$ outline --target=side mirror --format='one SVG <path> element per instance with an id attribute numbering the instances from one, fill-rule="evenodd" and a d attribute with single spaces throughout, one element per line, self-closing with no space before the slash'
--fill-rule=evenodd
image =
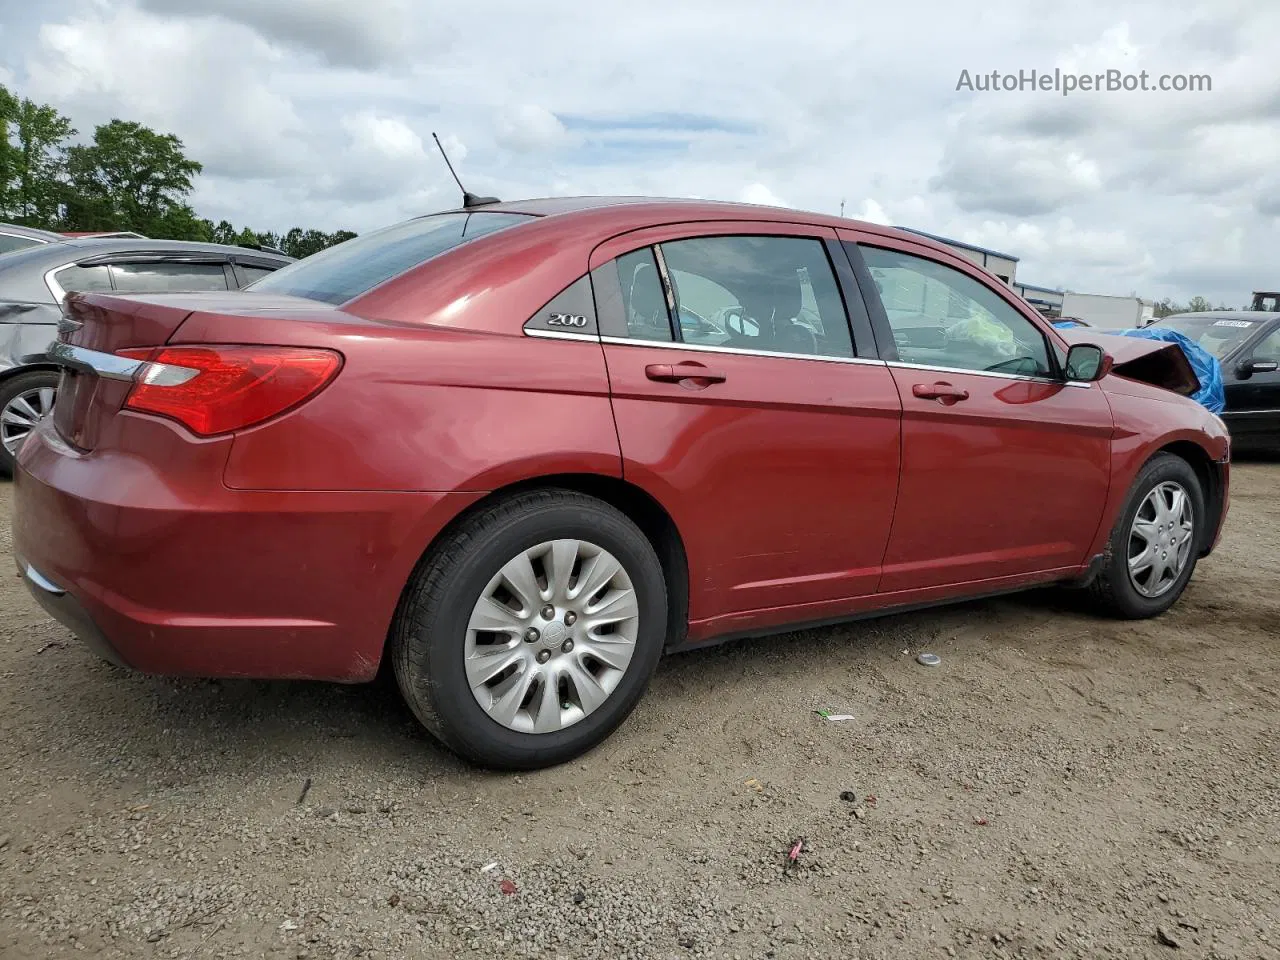
<path id="1" fill-rule="evenodd" d="M 1067 381 L 1092 382 L 1102 379 L 1111 369 L 1112 359 L 1101 347 L 1091 344 L 1075 344 L 1070 347 L 1066 358 L 1065 373 Z"/>
<path id="2" fill-rule="evenodd" d="M 1237 376 L 1242 379 L 1247 379 L 1256 373 L 1265 373 L 1274 372 L 1280 369 L 1280 362 L 1268 359 L 1249 359 L 1241 362 L 1237 367 Z"/>

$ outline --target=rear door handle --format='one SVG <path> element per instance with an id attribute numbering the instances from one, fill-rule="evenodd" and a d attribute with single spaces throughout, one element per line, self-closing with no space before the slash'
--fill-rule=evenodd
<path id="1" fill-rule="evenodd" d="M 969 391 L 944 382 L 938 382 L 931 384 L 915 384 L 912 389 L 913 395 L 918 398 L 936 400 L 944 404 L 949 404 L 968 399 Z"/>
<path id="2" fill-rule="evenodd" d="M 648 379 L 659 382 L 683 383 L 688 382 L 696 386 L 704 386 L 714 383 L 723 383 L 727 378 L 725 373 L 708 368 L 697 362 L 690 361 L 677 364 L 650 364 L 645 367 L 645 374 Z"/>

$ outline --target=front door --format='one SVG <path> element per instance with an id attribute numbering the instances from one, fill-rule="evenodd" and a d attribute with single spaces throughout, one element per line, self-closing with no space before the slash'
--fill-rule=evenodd
<path id="1" fill-rule="evenodd" d="M 1280 326 L 1247 349 L 1236 363 L 1236 371 L 1249 370 L 1247 377 L 1226 377 L 1224 385 L 1226 408 L 1222 416 L 1228 427 L 1234 445 L 1244 449 L 1280 448 Z"/>
<path id="2" fill-rule="evenodd" d="M 880 590 L 885 593 L 964 584 L 1000 587 L 998 580 L 1081 565 L 1097 530 L 1108 492 L 1112 422 L 1109 405 L 1098 384 L 1067 384 L 1057 377 L 1060 358 L 1045 330 L 983 274 L 959 259 L 910 242 L 867 237 L 861 246 L 850 245 L 850 257 L 861 257 L 873 281 L 871 317 L 903 404 L 903 453 L 900 492 Z"/>
<path id="3" fill-rule="evenodd" d="M 875 594 L 899 481 L 900 405 L 892 374 L 875 356 L 864 307 L 855 300 L 855 343 L 836 270 L 853 286 L 848 263 L 829 228 L 733 222 L 672 225 L 625 235 L 600 246 L 592 256 L 592 276 L 626 478 L 647 490 L 671 512 L 684 540 L 690 571 L 690 615 L 694 636 L 758 623 L 830 615 L 832 601 Z"/>

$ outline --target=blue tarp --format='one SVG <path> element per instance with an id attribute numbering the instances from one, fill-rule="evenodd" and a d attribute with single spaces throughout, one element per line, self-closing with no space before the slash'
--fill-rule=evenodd
<path id="1" fill-rule="evenodd" d="M 1200 388 L 1190 397 L 1216 414 L 1221 413 L 1225 407 L 1225 398 L 1221 366 L 1218 359 L 1184 334 L 1167 327 L 1154 326 L 1152 327 L 1098 331 L 1110 335 L 1121 335 L 1173 343 L 1181 347 L 1200 383 Z M 1073 321 L 1060 321 L 1053 324 L 1057 328 L 1069 328 L 1081 325 Z"/>

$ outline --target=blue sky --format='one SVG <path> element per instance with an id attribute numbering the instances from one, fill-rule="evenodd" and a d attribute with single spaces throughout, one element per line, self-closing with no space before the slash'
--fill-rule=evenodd
<path id="1" fill-rule="evenodd" d="M 203 215 L 269 230 L 301 225 L 362 230 L 456 203 L 455 188 L 431 147 L 430 131 L 439 131 L 472 192 L 509 197 L 585 193 L 649 194 L 740 199 L 835 212 L 920 228 L 1018 254 L 1020 280 L 1092 292 L 1244 302 L 1250 289 L 1280 284 L 1280 64 L 1271 52 L 1280 30 L 1280 5 L 1270 0 L 1217 0 L 1211 3 L 1029 2 L 987 10 L 927 0 L 872 5 L 815 0 L 624 4 L 496 0 L 448 4 L 402 0 L 69 0 L 0 0 L 0 79 L 18 93 L 58 105 L 82 131 L 118 115 L 178 134 L 205 168 L 194 202 Z M 974 93 L 955 90 L 961 71 L 1208 72 L 1214 80 L 1209 93 Z"/>

